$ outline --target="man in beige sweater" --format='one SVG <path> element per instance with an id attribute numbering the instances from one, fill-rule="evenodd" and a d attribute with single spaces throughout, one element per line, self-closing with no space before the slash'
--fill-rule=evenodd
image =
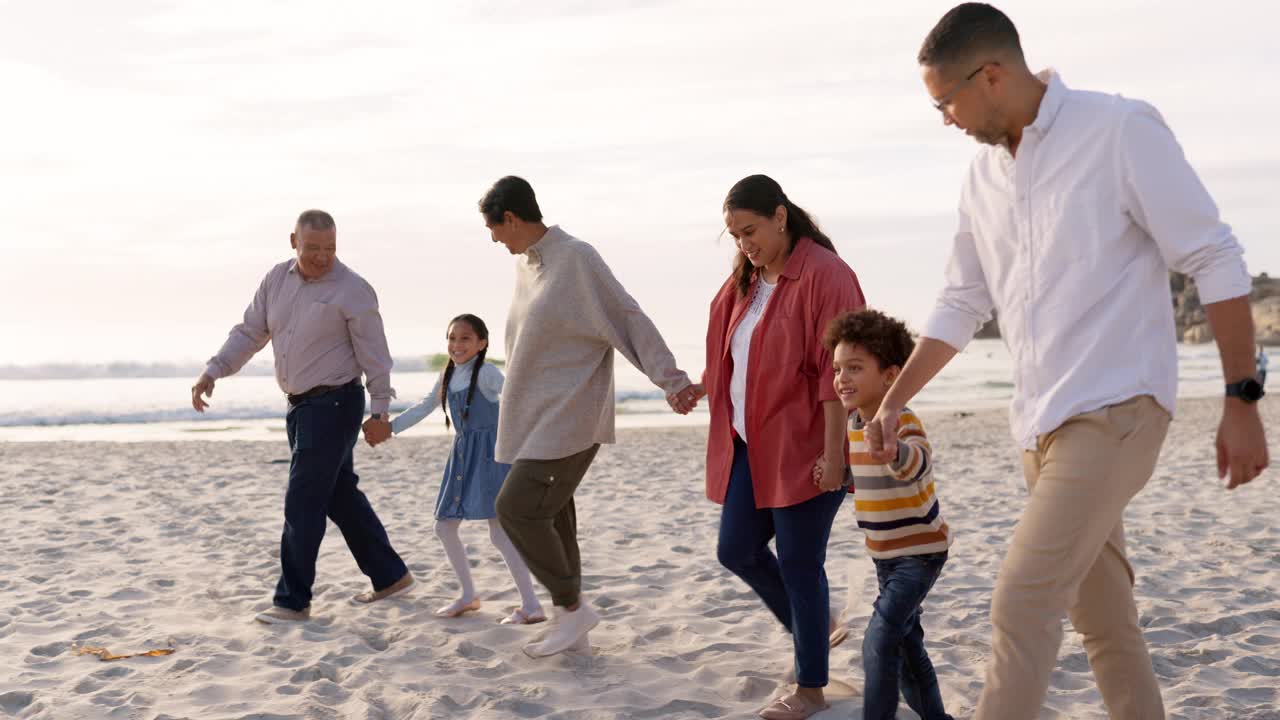
<path id="1" fill-rule="evenodd" d="M 502 243 L 514 255 L 519 255 L 516 283 L 506 328 L 507 369 L 495 451 L 496 461 L 513 464 L 496 502 L 501 523 L 533 573 L 549 592 L 557 611 L 542 639 L 524 648 L 527 654 L 539 658 L 572 649 L 589 649 L 587 634 L 599 621 L 598 615 L 580 599 L 581 573 L 573 495 L 602 443 L 615 443 L 613 353 L 616 349 L 668 394 L 668 401 L 677 412 L 687 413 L 696 401 L 688 375 L 677 368 L 674 358 L 657 329 L 614 276 L 595 248 L 554 226 L 546 227 L 532 187 L 523 179 L 510 176 L 498 180 L 478 204 L 494 242 Z"/>

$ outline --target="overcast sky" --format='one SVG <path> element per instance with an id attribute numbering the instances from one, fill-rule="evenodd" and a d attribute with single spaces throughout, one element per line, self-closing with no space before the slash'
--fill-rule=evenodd
<path id="1" fill-rule="evenodd" d="M 60 361 L 176 361 L 206 358 L 217 349 L 270 266 L 289 257 L 288 234 L 299 210 L 321 206 L 339 220 L 339 255 L 379 291 L 393 354 L 439 352 L 447 318 L 466 311 L 485 317 L 501 341 L 514 261 L 488 239 L 474 203 L 496 177 L 517 173 L 532 181 L 548 220 L 595 245 L 675 347 L 695 348 L 704 336 L 707 304 L 727 273 L 731 243 L 721 235 L 720 203 L 731 184 L 748 173 L 769 173 L 819 221 L 859 276 L 870 303 L 920 326 L 941 283 L 961 177 L 976 146 L 931 110 L 914 59 L 922 38 L 951 2 L 609 2 L 605 0 L 288 2 L 233 0 L 218 2 L 0 0 L 0 82 L 8 96 L 0 121 L 0 250 L 0 365 Z M 1082 0 L 1070 3 L 1006 2 L 1033 67 L 1054 66 L 1069 86 L 1117 92 L 1151 101 L 1162 111 L 1245 247 L 1251 271 L 1280 273 L 1280 141 L 1280 79 L 1273 43 L 1280 12 L 1263 2 L 1151 2 Z"/>

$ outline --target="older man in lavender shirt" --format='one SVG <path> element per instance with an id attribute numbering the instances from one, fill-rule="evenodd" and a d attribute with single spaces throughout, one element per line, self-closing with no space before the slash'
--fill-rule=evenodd
<path id="1" fill-rule="evenodd" d="M 337 525 L 362 572 L 371 580 L 373 589 L 352 598 L 357 603 L 373 602 L 407 590 L 414 581 L 364 494 L 357 488 L 358 478 L 353 469 L 353 449 L 360 433 L 364 407 L 364 389 L 359 380 L 362 373 L 367 379 L 373 414 L 363 427 L 369 432 L 386 432 L 386 413 L 394 391 L 389 384 L 392 364 L 375 293 L 366 281 L 336 259 L 336 224 L 328 213 L 311 209 L 301 214 L 289 239 L 298 257 L 275 266 L 263 280 L 243 317 L 191 390 L 194 410 L 204 412 L 216 380 L 236 373 L 270 341 L 273 347 L 277 383 L 288 397 L 287 434 L 292 451 L 280 553 L 282 570 L 271 608 L 255 617 L 266 624 L 309 620 L 316 561 L 328 518 Z"/>

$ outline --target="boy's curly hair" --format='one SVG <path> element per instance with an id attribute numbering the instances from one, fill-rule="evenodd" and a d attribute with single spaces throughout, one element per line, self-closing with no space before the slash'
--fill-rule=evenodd
<path id="1" fill-rule="evenodd" d="M 832 352 L 841 343 L 860 346 L 877 359 L 882 370 L 894 366 L 903 367 L 915 346 L 911 333 L 903 322 L 871 308 L 843 313 L 830 322 L 823 339 L 825 347 Z"/>

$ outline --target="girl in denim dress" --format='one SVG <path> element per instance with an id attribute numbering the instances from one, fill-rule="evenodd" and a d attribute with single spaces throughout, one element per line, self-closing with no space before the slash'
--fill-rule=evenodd
<path id="1" fill-rule="evenodd" d="M 530 624 L 544 621 L 546 616 L 534 589 L 528 568 L 496 518 L 495 502 L 510 466 L 494 460 L 500 394 L 504 378 L 497 366 L 485 362 L 489 333 L 484 321 L 473 315 L 465 314 L 452 319 L 447 331 L 449 361 L 432 392 L 392 421 L 393 433 L 398 434 L 414 425 L 440 407 L 446 410 L 446 426 L 456 430 L 437 500 L 435 531 L 459 580 L 461 592 L 457 599 L 435 612 L 442 617 L 456 617 L 480 609 L 481 603 L 473 584 L 465 548 L 459 535 L 462 520 L 484 520 L 488 522 L 491 541 L 503 556 L 521 597 L 521 605 L 501 621 L 506 624 Z"/>

